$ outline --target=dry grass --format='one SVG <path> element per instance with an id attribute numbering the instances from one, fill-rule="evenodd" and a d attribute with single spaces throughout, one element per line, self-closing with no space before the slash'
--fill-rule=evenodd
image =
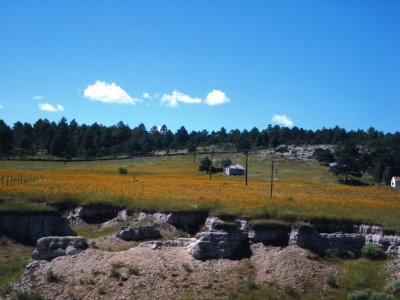
<path id="1" fill-rule="evenodd" d="M 40 178 L 38 182 L 29 182 L 1 188 L 0 195 L 1 199 L 14 199 L 9 201 L 3 200 L 0 210 L 13 209 L 10 203 L 33 202 L 70 202 L 74 204 L 84 204 L 107 203 L 135 208 L 160 209 L 209 209 L 215 212 L 233 213 L 260 216 L 264 215 L 280 218 L 327 218 L 371 221 L 383 224 L 391 228 L 400 228 L 400 193 L 387 187 L 379 186 L 348 186 L 337 183 L 337 178 L 327 172 L 327 168 L 310 162 L 288 161 L 277 164 L 278 171 L 274 183 L 274 193 L 272 198 L 269 197 L 270 160 L 258 154 L 249 156 L 249 186 L 244 186 L 244 177 L 229 177 L 221 173 L 213 175 L 212 182 L 204 172 L 199 172 L 191 156 L 148 158 L 141 158 L 119 161 L 61 163 L 53 162 L 0 162 L 0 176 L 29 177 Z M 233 162 L 243 163 L 244 159 L 243 155 L 235 154 L 230 156 Z M 118 167 L 125 167 L 129 174 L 118 174 Z M 215 159 L 227 157 L 221 155 Z"/>

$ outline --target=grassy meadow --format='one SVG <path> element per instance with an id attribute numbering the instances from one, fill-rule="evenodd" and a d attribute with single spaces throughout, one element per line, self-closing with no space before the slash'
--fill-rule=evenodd
<path id="1" fill-rule="evenodd" d="M 283 219 L 307 219 L 314 218 L 345 219 L 375 222 L 392 229 L 400 229 L 400 192 L 384 186 L 352 186 L 339 183 L 337 177 L 328 172 L 328 168 L 309 161 L 289 160 L 276 163 L 273 187 L 273 198 L 270 197 L 270 185 L 271 159 L 282 160 L 279 158 L 258 153 L 249 155 L 249 170 L 248 187 L 244 183 L 244 176 L 229 177 L 223 173 L 213 174 L 211 182 L 208 174 L 198 171 L 198 161 L 205 155 L 198 155 L 194 165 L 192 155 L 136 158 L 125 160 L 69 162 L 0 161 L 0 175 L 3 179 L 3 184 L 0 190 L 0 211 L 46 210 L 53 209 L 48 203 L 70 205 L 110 204 L 137 209 L 186 210 L 206 209 L 214 213 L 235 214 L 258 217 L 269 217 Z M 229 157 L 233 163 L 245 164 L 245 155 L 236 153 L 215 155 L 214 161 Z M 6 185 L 6 177 L 18 178 L 19 183 Z M 118 172 L 119 167 L 127 168 L 128 174 L 122 174 Z"/>

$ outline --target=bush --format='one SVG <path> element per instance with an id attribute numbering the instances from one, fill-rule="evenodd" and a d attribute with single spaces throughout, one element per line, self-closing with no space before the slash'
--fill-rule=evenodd
<path id="1" fill-rule="evenodd" d="M 392 293 L 397 296 L 400 296 L 400 280 L 396 280 L 391 283 L 389 288 Z"/>
<path id="2" fill-rule="evenodd" d="M 49 270 L 46 274 L 46 279 L 48 283 L 54 283 L 59 281 L 59 279 L 57 275 L 51 270 Z"/>
<path id="3" fill-rule="evenodd" d="M 128 172 L 128 170 L 127 169 L 123 167 L 119 167 L 118 170 L 119 173 L 122 174 L 127 174 Z"/>
<path id="4" fill-rule="evenodd" d="M 371 259 L 380 259 L 384 258 L 384 254 L 378 245 L 370 243 L 367 243 L 362 247 L 361 252 L 362 256 Z"/>
<path id="5" fill-rule="evenodd" d="M 45 299 L 38 293 L 40 292 L 29 290 L 22 290 L 17 292 L 10 298 L 13 300 L 41 300 Z"/>
<path id="6" fill-rule="evenodd" d="M 391 295 L 387 294 L 383 292 L 374 291 L 370 289 L 363 289 L 365 290 L 361 290 L 355 291 L 353 292 L 348 295 L 348 300 L 395 300 L 395 298 Z"/>
<path id="7" fill-rule="evenodd" d="M 366 290 L 361 290 L 355 291 L 349 294 L 348 296 L 348 300 L 368 300 L 371 294 L 372 294 L 372 290 L 368 289 L 364 289 Z"/>

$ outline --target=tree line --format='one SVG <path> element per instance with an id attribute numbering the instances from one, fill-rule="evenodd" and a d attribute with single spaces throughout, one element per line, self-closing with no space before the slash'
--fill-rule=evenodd
<path id="1" fill-rule="evenodd" d="M 356 147 L 358 153 L 349 155 L 355 157 L 362 156 L 361 163 L 363 171 L 374 169 L 376 181 L 381 181 L 385 174 L 394 174 L 399 175 L 400 155 L 400 133 L 384 133 L 371 127 L 367 131 L 361 130 L 347 130 L 338 126 L 331 128 L 324 128 L 314 131 L 296 127 L 292 128 L 268 125 L 265 129 L 259 129 L 255 127 L 250 130 L 233 129 L 229 131 L 223 127 L 219 130 L 210 132 L 206 130 L 189 132 L 183 125 L 173 133 L 166 125 L 150 127 L 149 131 L 143 123 L 133 128 L 121 121 L 115 125 L 107 126 L 96 123 L 91 125 L 79 124 L 74 120 L 68 122 L 66 118 L 62 118 L 59 122 L 51 122 L 46 119 L 40 119 L 33 124 L 17 122 L 10 126 L 0 119 L 0 154 L 1 158 L 22 157 L 43 153 L 62 158 L 93 158 L 123 155 L 147 154 L 162 150 L 167 151 L 174 149 L 187 149 L 192 152 L 201 147 L 228 145 L 238 151 L 271 147 L 274 148 L 281 144 L 308 145 L 329 144 L 347 148 Z"/>

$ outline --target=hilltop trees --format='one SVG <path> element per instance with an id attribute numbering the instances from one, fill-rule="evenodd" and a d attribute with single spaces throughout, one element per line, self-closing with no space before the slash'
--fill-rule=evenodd
<path id="1" fill-rule="evenodd" d="M 148 131 L 143 123 L 133 128 L 121 121 L 115 125 L 107 126 L 96 123 L 91 125 L 79 124 L 73 119 L 69 124 L 64 117 L 57 123 L 44 119 L 40 119 L 33 124 L 17 122 L 11 127 L 0 119 L 0 157 L 35 155 L 39 154 L 48 154 L 58 157 L 70 158 L 75 157 L 98 157 L 124 155 L 146 154 L 154 151 L 176 149 L 187 149 L 190 153 L 201 147 L 208 147 L 223 144 L 242 152 L 263 147 L 276 147 L 282 144 L 310 145 L 326 144 L 337 145 L 335 154 L 338 164 L 337 171 L 347 179 L 348 175 L 358 176 L 367 172 L 372 175 L 374 181 L 388 183 L 392 176 L 400 174 L 400 132 L 385 134 L 371 127 L 367 130 L 348 131 L 337 126 L 329 129 L 325 128 L 314 131 L 295 127 L 291 128 L 268 125 L 263 131 L 255 127 L 250 130 L 233 129 L 229 131 L 223 127 L 216 131 L 201 130 L 188 132 L 183 125 L 175 132 L 171 131 L 165 124 L 160 127 L 155 125 Z M 328 150 L 317 149 L 315 155 L 316 159 L 326 164 L 333 160 L 332 152 Z"/>

